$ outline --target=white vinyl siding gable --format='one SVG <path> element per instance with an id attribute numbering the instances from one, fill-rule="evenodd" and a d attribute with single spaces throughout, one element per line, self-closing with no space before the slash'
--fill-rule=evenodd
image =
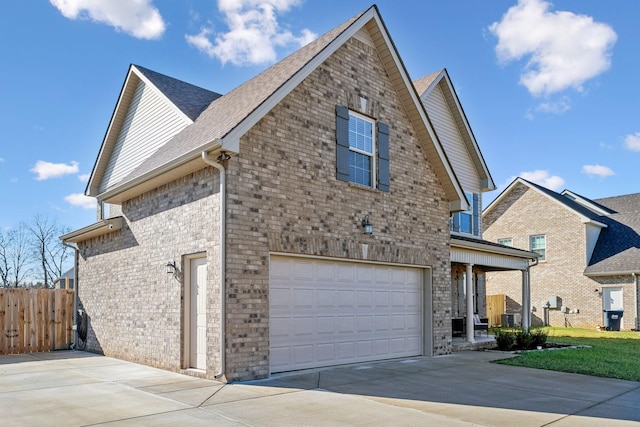
<path id="1" fill-rule="evenodd" d="M 441 88 L 437 85 L 429 93 L 427 97 L 423 101 L 436 132 L 451 163 L 455 173 L 458 178 L 461 185 L 465 192 L 481 193 L 481 179 L 478 175 L 474 164 L 463 140 Z"/>
<path id="2" fill-rule="evenodd" d="M 184 128 L 192 122 L 182 114 L 158 92 L 155 88 L 140 81 L 130 104 L 108 163 L 100 187 L 101 193 L 118 183 L 163 145 Z"/>

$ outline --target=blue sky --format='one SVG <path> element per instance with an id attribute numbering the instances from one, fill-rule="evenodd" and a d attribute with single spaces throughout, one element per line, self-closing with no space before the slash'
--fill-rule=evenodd
<path id="1" fill-rule="evenodd" d="M 82 195 L 109 122 L 130 62 L 223 94 L 309 41 L 370 6 L 370 0 L 58 0 L 26 1 L 2 3 L 0 17 L 1 54 L 0 69 L 0 183 L 3 205 L 0 209 L 0 229 L 8 230 L 40 213 L 76 230 L 95 221 L 94 203 Z M 490 0 L 405 1 L 381 0 L 376 3 L 412 79 L 447 68 L 498 189 L 485 195 L 485 205 L 518 175 L 558 191 L 568 188 L 590 199 L 639 192 L 640 134 L 640 54 L 640 1 L 621 0 L 613 7 L 603 0 Z"/>

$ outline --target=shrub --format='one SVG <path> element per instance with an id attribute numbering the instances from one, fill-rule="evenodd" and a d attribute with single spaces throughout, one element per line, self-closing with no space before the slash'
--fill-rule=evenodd
<path id="1" fill-rule="evenodd" d="M 531 330 L 531 335 L 533 339 L 532 345 L 534 349 L 538 346 L 543 346 L 546 344 L 548 337 L 548 333 L 546 329 L 540 328 L 536 328 Z"/>
<path id="2" fill-rule="evenodd" d="M 534 337 L 530 331 L 518 330 L 515 335 L 515 340 L 517 349 L 522 350 L 526 350 L 530 349 L 535 348 L 534 343 Z"/>
<path id="3" fill-rule="evenodd" d="M 500 328 L 496 328 L 494 336 L 495 336 L 497 346 L 499 350 L 506 351 L 511 350 L 514 345 L 516 340 L 515 337 L 515 333 L 511 331 L 504 329 Z"/>

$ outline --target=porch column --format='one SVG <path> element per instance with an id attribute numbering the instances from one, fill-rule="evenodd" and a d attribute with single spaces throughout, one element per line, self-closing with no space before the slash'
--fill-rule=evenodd
<path id="1" fill-rule="evenodd" d="M 466 264 L 466 341 L 471 343 L 475 342 L 474 323 L 473 314 L 474 316 L 473 303 L 473 272 L 472 270 L 473 264 Z"/>
<path id="2" fill-rule="evenodd" d="M 523 331 L 528 331 L 531 325 L 531 320 L 530 287 L 530 279 L 529 268 L 522 270 L 522 327 Z"/>

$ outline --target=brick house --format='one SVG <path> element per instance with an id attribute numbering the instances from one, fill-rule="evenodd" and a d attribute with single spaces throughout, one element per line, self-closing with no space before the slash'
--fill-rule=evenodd
<path id="1" fill-rule="evenodd" d="M 532 315 L 534 324 L 544 324 L 591 328 L 605 325 L 604 310 L 622 309 L 621 329 L 638 329 L 638 277 L 640 270 L 640 194 L 591 200 L 567 190 L 558 193 L 518 177 L 484 210 L 485 238 L 504 244 L 527 248 L 541 254 L 539 265 L 532 269 L 531 280 Z M 507 311 L 520 311 L 521 301 L 512 272 L 490 274 L 487 278 L 487 293 L 506 294 Z"/>
<path id="2" fill-rule="evenodd" d="M 479 225 L 468 235 L 460 234 L 456 244 L 450 242 L 450 216 L 474 210 L 455 169 L 472 164 L 475 183 L 467 190 L 481 192 L 493 185 L 445 70 L 413 86 L 375 5 L 359 14 L 223 96 L 135 65 L 130 67 L 85 193 L 98 199 L 98 222 L 61 237 L 77 247 L 77 302 L 89 317 L 86 350 L 165 369 L 233 381 L 263 378 L 278 372 L 407 356 L 449 354 L 452 350 L 451 323 L 452 300 L 450 263 L 453 251 L 465 258 L 464 268 L 473 267 L 467 254 L 496 252 L 504 269 L 512 258 L 524 272 L 532 253 L 479 241 Z M 445 100 L 445 117 L 432 123 L 427 112 Z M 455 149 L 444 144 L 465 144 L 463 159 L 448 160 Z M 452 122 L 462 130 L 444 131 Z M 480 221 L 478 200 L 473 221 Z M 447 100 L 429 99 L 446 92 Z"/>

